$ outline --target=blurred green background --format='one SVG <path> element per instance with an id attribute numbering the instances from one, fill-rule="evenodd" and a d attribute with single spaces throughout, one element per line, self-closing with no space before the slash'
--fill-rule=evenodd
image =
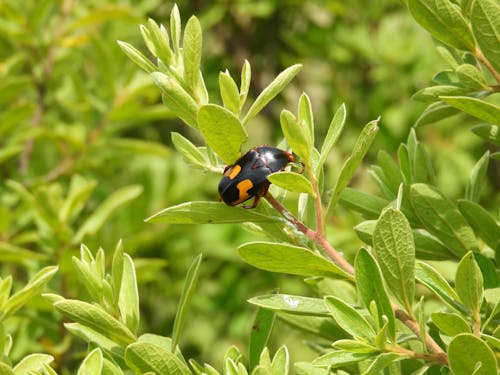
<path id="1" fill-rule="evenodd" d="M 312 295 L 317 286 L 306 286 L 299 278 L 278 276 L 248 267 L 236 256 L 237 245 L 256 238 L 254 234 L 237 225 L 202 226 L 147 224 L 144 219 L 162 208 L 192 200 L 218 200 L 216 188 L 219 176 L 191 168 L 171 148 L 170 132 L 177 131 L 200 145 L 201 136 L 178 120 L 162 105 L 159 88 L 121 52 L 115 40 L 125 40 L 147 53 L 138 26 L 151 18 L 167 26 L 173 2 L 154 0 L 137 1 L 3 0 L 0 4 L 0 246 L 14 245 L 44 255 L 41 263 L 2 256 L 1 277 L 12 273 L 20 286 L 43 264 L 61 264 L 61 276 L 50 285 L 69 298 L 83 294 L 69 262 L 83 241 L 94 253 L 101 245 L 106 251 L 108 262 L 119 238 L 124 240 L 124 248 L 135 260 L 140 286 L 142 331 L 170 335 L 185 272 L 198 253 L 205 254 L 199 284 L 181 341 L 184 355 L 220 367 L 224 351 L 233 343 L 245 352 L 255 310 L 245 300 L 279 288 L 282 292 Z M 280 142 L 279 112 L 285 107 L 295 112 L 298 96 L 305 91 L 311 97 L 317 126 L 316 139 L 323 139 L 334 111 L 345 101 L 348 109 L 347 128 L 337 148 L 328 161 L 325 184 L 330 186 L 363 125 L 381 115 L 381 130 L 354 184 L 364 190 L 378 193 L 375 183 L 369 178 L 368 167 L 382 148 L 393 154 L 425 106 L 411 100 L 411 94 L 431 83 L 432 76 L 445 65 L 437 57 L 431 38 L 410 17 L 402 1 L 195 1 L 178 3 L 183 23 L 194 13 L 200 20 L 205 35 L 202 69 L 212 99 L 217 97 L 219 72 L 227 69 L 238 78 L 243 60 L 250 60 L 253 74 L 250 96 L 254 98 L 282 70 L 295 62 L 305 65 L 297 79 L 248 126 L 250 138 L 247 146 Z M 469 171 L 484 151 L 482 141 L 467 130 L 473 122 L 464 116 L 454 118 L 418 130 L 418 137 L 425 142 L 435 163 L 441 190 L 453 197 L 462 194 Z M 36 350 L 61 354 L 70 344 L 73 349 L 61 361 L 69 369 L 82 358 L 86 344 L 61 332 L 61 327 L 53 323 L 51 306 L 37 298 L 31 305 L 45 313 L 32 319 L 13 318 L 14 358 Z M 74 233 L 110 194 L 127 185 L 140 185 L 143 193 L 113 212 L 98 229 L 78 236 Z M 349 256 L 361 245 L 352 228 L 360 219 L 354 214 L 338 209 L 328 228 L 332 243 Z M 62 225 L 45 226 L 43 221 L 59 217 L 58 209 L 72 184 L 89 184 L 89 195 L 82 200 L 81 213 Z M 287 343 L 295 361 L 313 357 L 303 338 L 282 323 L 278 323 L 271 339 L 271 347 Z M 31 194 L 38 208 L 35 212 L 6 181 L 18 181 Z M 498 183 L 498 172 L 492 170 L 490 194 Z M 347 285 L 335 283 L 327 287 L 344 288 L 347 295 L 351 292 Z"/>

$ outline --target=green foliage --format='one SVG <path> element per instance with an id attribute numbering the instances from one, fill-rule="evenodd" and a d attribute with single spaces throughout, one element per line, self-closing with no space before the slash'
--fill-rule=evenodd
<path id="1" fill-rule="evenodd" d="M 400 100 L 431 77 L 425 46 L 429 43 L 406 15 L 383 4 L 284 4 L 271 2 L 220 4 L 199 7 L 183 26 L 179 6 L 172 6 L 168 26 L 149 18 L 165 19 L 165 7 L 155 0 L 134 5 L 31 1 L 22 6 L 10 0 L 0 6 L 1 103 L 5 108 L 0 117 L 2 179 L 0 186 L 0 373 L 11 374 L 256 374 L 398 374 L 415 373 L 494 374 L 498 373 L 499 259 L 498 189 L 493 177 L 499 152 L 487 150 L 484 143 L 499 144 L 500 6 L 494 1 L 407 0 L 408 12 L 436 40 L 436 50 L 448 67 L 433 76 L 434 86 L 421 88 L 412 98 L 426 106 L 425 110 Z M 271 187 L 255 210 L 216 203 L 215 185 L 225 167 L 259 141 L 293 151 L 299 163 L 269 176 Z M 249 336 L 248 356 L 235 346 L 226 347 L 235 331 Z M 225 65 L 242 66 L 238 81 Z M 173 120 L 171 136 L 165 136 L 164 121 Z M 234 248 L 244 263 L 277 276 L 247 268 L 236 258 Z M 258 308 L 253 323 L 248 315 L 250 304 Z M 118 242 L 112 256 L 97 244 L 109 247 Z M 269 38 L 277 42 L 271 49 L 262 48 Z M 227 224 L 211 227 L 173 224 Z M 309 92 L 299 93 L 294 78 Z M 123 251 L 122 236 L 130 254 Z M 193 358 L 207 358 L 212 365 Z"/>

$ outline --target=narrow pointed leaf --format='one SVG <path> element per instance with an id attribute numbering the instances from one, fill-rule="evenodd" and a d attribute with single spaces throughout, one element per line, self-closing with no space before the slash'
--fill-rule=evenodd
<path id="1" fill-rule="evenodd" d="M 482 124 L 472 127 L 471 130 L 472 132 L 482 138 L 490 142 L 496 146 L 500 146 L 500 126 L 496 125 L 488 124 Z"/>
<path id="2" fill-rule="evenodd" d="M 74 321 L 90 328 L 118 343 L 124 345 L 128 344 L 136 340 L 135 336 L 132 333 L 125 325 L 98 306 L 78 300 L 63 299 L 54 303 L 54 307 L 69 318 Z"/>
<path id="3" fill-rule="evenodd" d="M 402 212 L 391 208 L 384 211 L 377 222 L 373 236 L 373 248 L 382 272 L 388 287 L 401 304 L 406 308 L 407 312 L 411 312 L 414 295 L 415 251 L 415 247 L 411 228 L 406 218 Z"/>
<path id="4" fill-rule="evenodd" d="M 279 374 L 288 375 L 289 372 L 290 358 L 288 350 L 285 346 L 281 346 L 278 350 L 273 358 L 271 368 L 272 373 L 275 374 Z"/>
<path id="5" fill-rule="evenodd" d="M 65 323 L 64 326 L 68 331 L 86 341 L 98 346 L 106 352 L 111 353 L 115 356 L 119 358 L 124 358 L 124 351 L 123 347 L 113 340 L 107 336 L 107 333 L 100 333 L 93 329 L 85 325 L 78 323 Z"/>
<path id="6" fill-rule="evenodd" d="M 344 102 L 337 110 L 329 126 L 327 134 L 321 148 L 320 159 L 318 165 L 318 170 L 322 167 L 328 155 L 335 145 L 343 131 L 346 119 L 346 107 Z"/>
<path id="7" fill-rule="evenodd" d="M 446 103 L 439 101 L 430 104 L 424 111 L 416 121 L 414 125 L 415 128 L 437 122 L 444 119 L 460 113 L 460 111 Z"/>
<path id="8" fill-rule="evenodd" d="M 312 364 L 315 366 L 334 368 L 341 367 L 347 365 L 364 361 L 370 358 L 374 358 L 379 354 L 375 353 L 353 353 L 342 350 L 337 350 L 323 355 L 313 360 Z"/>
<path id="9" fill-rule="evenodd" d="M 237 117 L 230 111 L 218 105 L 209 104 L 201 107 L 198 114 L 198 122 L 200 129 L 204 136 L 206 143 L 220 156 L 224 163 L 231 164 L 235 162 L 241 155 L 241 146 L 248 138 L 247 132 Z"/>
<path id="10" fill-rule="evenodd" d="M 389 201 L 378 196 L 359 191 L 348 187 L 346 187 L 342 192 L 339 199 L 340 203 L 345 207 L 350 208 L 360 213 L 367 219 L 374 219 L 379 217 L 381 212 L 385 207 L 389 205 Z"/>
<path id="11" fill-rule="evenodd" d="M 117 190 L 108 196 L 105 201 L 101 203 L 99 207 L 89 216 L 87 218 L 75 235 L 73 241 L 77 243 L 81 242 L 85 235 L 94 234 L 102 227 L 113 212 L 128 202 L 138 197 L 142 193 L 143 189 L 141 185 L 128 185 Z"/>
<path id="12" fill-rule="evenodd" d="M 118 41 L 118 43 L 123 52 L 137 65 L 142 69 L 148 73 L 152 73 L 158 70 L 158 68 L 138 50 L 130 44 L 122 41 Z"/>
<path id="13" fill-rule="evenodd" d="M 163 28 L 163 31 L 153 19 L 148 19 L 148 28 L 150 32 L 149 34 L 155 49 L 156 55 L 164 64 L 168 66 L 173 63 L 173 53 L 170 48 L 169 43 L 168 33 Z"/>
<path id="14" fill-rule="evenodd" d="M 443 276 L 438 273 L 433 267 L 423 262 L 417 261 L 416 265 L 415 274 L 416 280 L 422 284 L 424 284 L 453 309 L 461 313 L 467 313 L 467 309 L 459 301 L 459 297 Z"/>
<path id="15" fill-rule="evenodd" d="M 350 181 L 370 147 L 378 131 L 378 124 L 379 118 L 367 124 L 363 129 L 354 146 L 353 151 L 342 167 L 333 192 L 330 199 L 326 213 L 327 217 L 331 213 L 339 198 L 341 193 Z"/>
<path id="16" fill-rule="evenodd" d="M 463 85 L 471 89 L 476 90 L 489 90 L 488 84 L 483 74 L 474 65 L 468 64 L 462 64 L 456 68 L 457 75 Z M 448 94 L 444 93 L 439 95 L 450 96 L 457 95 L 457 93 L 452 93 Z"/>
<path id="17" fill-rule="evenodd" d="M 464 96 L 441 96 L 440 99 L 452 106 L 470 115 L 487 122 L 493 124 L 500 125 L 500 107 L 494 104 L 485 101 L 485 100 Z"/>
<path id="18" fill-rule="evenodd" d="M 400 360 L 406 358 L 400 354 L 392 352 L 383 353 L 376 357 L 376 358 L 370 365 L 361 375 L 377 375 L 381 373 L 381 371 L 385 369 L 393 363 Z"/>
<path id="19" fill-rule="evenodd" d="M 218 202 L 207 202 L 202 201 L 198 202 L 189 202 L 166 208 L 146 219 L 145 222 L 158 222 L 174 224 L 221 224 L 232 223 L 255 222 L 278 222 L 282 220 L 277 217 L 264 215 L 254 210 L 245 209 L 241 207 L 230 207 Z"/>
<path id="20" fill-rule="evenodd" d="M 206 161 L 204 156 L 198 148 L 186 138 L 179 133 L 173 131 L 171 134 L 172 141 L 177 151 L 180 152 L 185 159 L 190 162 L 197 165 L 205 165 Z"/>
<path id="21" fill-rule="evenodd" d="M 376 336 L 374 329 L 362 315 L 355 309 L 337 297 L 329 296 L 325 297 L 326 306 L 337 323 L 340 326 L 355 338 L 360 337 L 370 341 Z"/>
<path id="22" fill-rule="evenodd" d="M 481 158 L 476 164 L 472 170 L 467 183 L 466 188 L 465 197 L 470 201 L 477 202 L 483 189 L 486 184 L 486 175 L 488 167 L 490 154 L 489 149 Z"/>
<path id="23" fill-rule="evenodd" d="M 122 279 L 120 286 L 118 305 L 120 311 L 121 319 L 131 331 L 131 332 L 136 333 L 138 328 L 140 318 L 139 301 L 139 296 L 136 275 L 134 264 L 132 258 L 127 254 L 123 254 L 123 266 Z"/>
<path id="24" fill-rule="evenodd" d="M 305 127 L 304 132 L 306 133 L 306 137 L 311 145 L 314 144 L 314 120 L 311 102 L 307 94 L 303 93 L 299 99 L 298 109 L 297 114 L 298 112 L 298 122 L 301 126 Z"/>
<path id="25" fill-rule="evenodd" d="M 355 271 L 356 283 L 359 293 L 364 304 L 368 310 L 373 300 L 376 303 L 379 316 L 379 324 L 381 327 L 384 323 L 384 315 L 388 322 L 388 329 L 389 335 L 393 341 L 395 337 L 395 318 L 391 303 L 384 285 L 381 272 L 375 260 L 367 250 L 363 248 L 359 250 L 355 260 Z"/>
<path id="26" fill-rule="evenodd" d="M 492 249 L 496 249 L 500 241 L 500 226 L 486 209 L 477 203 L 466 200 L 458 200 L 458 206 L 461 212 L 479 237 Z"/>
<path id="27" fill-rule="evenodd" d="M 58 266 L 48 266 L 39 271 L 29 282 L 26 286 L 11 296 L 7 301 L 3 308 L 3 311 L 1 315 L 2 319 L 4 319 L 13 314 L 23 306 L 29 302 L 35 297 L 39 295 L 45 286 L 52 278 L 58 270 Z"/>
<path id="28" fill-rule="evenodd" d="M 287 110 L 282 110 L 280 117 L 280 122 L 283 133 L 288 144 L 292 149 L 301 159 L 306 166 L 306 168 L 311 168 L 311 163 L 310 157 L 311 151 L 311 143 L 307 136 L 305 127 L 301 126 L 297 121 L 292 113 Z"/>
<path id="29" fill-rule="evenodd" d="M 266 346 L 272 330 L 276 316 L 275 312 L 266 309 L 258 308 L 250 336 L 250 346 L 249 351 L 250 369 L 253 370 L 259 363 L 260 355 Z"/>
<path id="30" fill-rule="evenodd" d="M 456 256 L 461 257 L 469 250 L 477 250 L 476 240 L 472 230 L 454 204 L 435 188 L 429 185 L 419 183 L 411 186 L 410 191 L 410 200 L 416 214 L 429 233 L 433 234 L 449 247 L 449 250 L 453 252 Z"/>
<path id="31" fill-rule="evenodd" d="M 190 89 L 192 93 L 196 95 L 196 89 L 198 85 L 201 58 L 202 48 L 202 31 L 201 26 L 198 20 L 194 15 L 188 21 L 185 27 L 182 53 L 183 51 L 184 75 L 185 85 Z"/>
<path id="32" fill-rule="evenodd" d="M 264 270 L 304 276 L 324 276 L 338 278 L 344 278 L 352 280 L 352 276 L 348 274 L 332 262 L 314 253 L 307 248 L 286 244 L 267 242 L 251 242 L 238 247 L 238 251 L 243 260 L 253 266 Z"/>
<path id="33" fill-rule="evenodd" d="M 249 120 L 256 116 L 275 96 L 277 96 L 302 68 L 302 65 L 298 64 L 289 67 L 279 74 L 259 95 L 255 101 L 250 108 L 242 121 L 243 124 L 247 124 Z"/>
<path id="34" fill-rule="evenodd" d="M 187 313 L 190 302 L 197 284 L 202 259 L 202 255 L 200 254 L 193 263 L 190 267 L 186 275 L 186 276 L 181 296 L 178 306 L 174 322 L 172 337 L 172 347 L 174 351 L 179 341 L 180 335 L 183 328 Z"/>
<path id="35" fill-rule="evenodd" d="M 269 295 L 263 295 L 251 298 L 248 302 L 259 307 L 280 312 L 285 312 L 291 314 L 317 316 L 330 316 L 329 309 L 328 311 L 323 300 L 322 299 L 282 294 L 271 294 Z"/>
<path id="36" fill-rule="evenodd" d="M 197 122 L 197 118 L 199 106 L 193 98 L 177 81 L 162 73 L 158 72 L 151 73 L 151 75 L 155 83 L 162 91 L 164 104 L 177 116 L 188 125 L 196 128 L 198 126 Z"/>

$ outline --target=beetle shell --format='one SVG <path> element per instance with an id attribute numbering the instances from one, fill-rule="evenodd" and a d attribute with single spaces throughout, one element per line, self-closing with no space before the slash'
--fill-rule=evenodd
<path id="1" fill-rule="evenodd" d="M 270 183 L 267 179 L 267 175 L 284 169 L 288 163 L 296 161 L 291 153 L 278 148 L 264 145 L 252 148 L 232 165 L 227 166 L 223 176 L 219 184 L 218 189 L 221 199 L 227 204 L 233 206 L 243 202 L 253 197 L 256 198 L 252 207 L 256 206 L 259 198 L 265 195 L 269 187 Z"/>

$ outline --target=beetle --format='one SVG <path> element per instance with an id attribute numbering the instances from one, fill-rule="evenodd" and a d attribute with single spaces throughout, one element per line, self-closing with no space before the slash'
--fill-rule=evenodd
<path id="1" fill-rule="evenodd" d="M 228 166 L 224 169 L 223 176 L 219 183 L 218 190 L 220 197 L 227 205 L 233 206 L 246 201 L 253 197 L 255 202 L 250 206 L 243 206 L 246 208 L 255 208 L 260 200 L 268 191 L 270 183 L 266 178 L 272 173 L 283 170 L 290 163 L 296 162 L 293 154 L 287 151 L 274 147 L 266 145 L 254 147 L 241 157 L 233 164 Z"/>

